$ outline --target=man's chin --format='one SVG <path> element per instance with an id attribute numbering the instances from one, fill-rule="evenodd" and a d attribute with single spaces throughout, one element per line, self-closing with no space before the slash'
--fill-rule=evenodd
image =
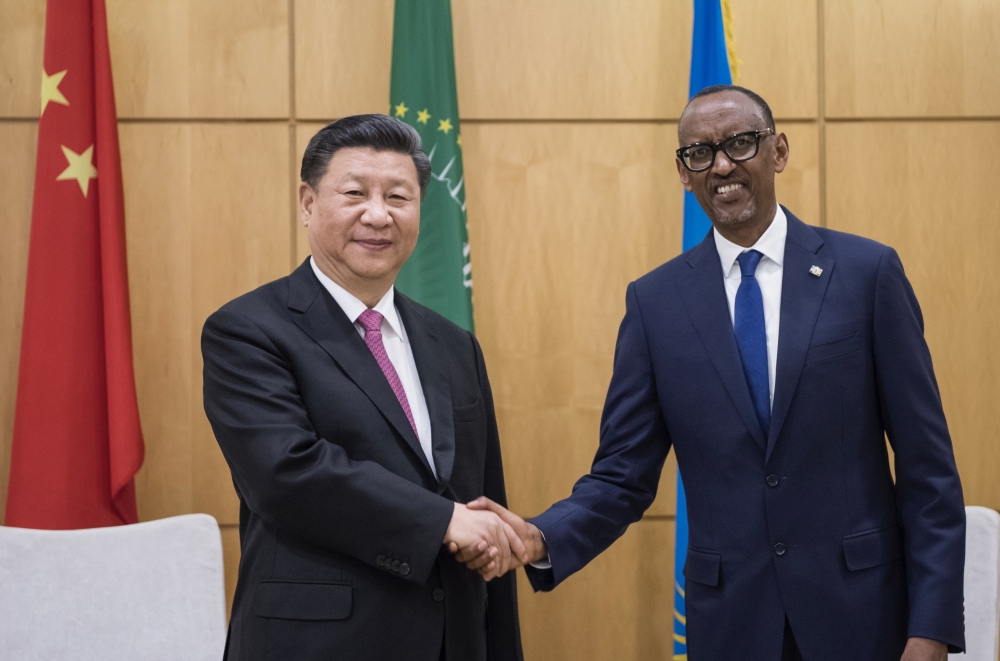
<path id="1" fill-rule="evenodd" d="M 753 219 L 756 213 L 756 205 L 751 202 L 739 210 L 727 210 L 713 209 L 712 219 L 714 223 L 728 227 L 734 227 L 748 222 Z"/>

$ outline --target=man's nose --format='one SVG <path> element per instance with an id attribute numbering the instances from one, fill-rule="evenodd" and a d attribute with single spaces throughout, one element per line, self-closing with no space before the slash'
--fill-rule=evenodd
<path id="1" fill-rule="evenodd" d="M 392 222 L 392 219 L 389 208 L 382 197 L 377 195 L 372 195 L 365 205 L 365 209 L 361 217 L 361 221 L 365 224 L 375 227 L 383 227 Z"/>
<path id="2" fill-rule="evenodd" d="M 720 176 L 726 176 L 732 172 L 736 167 L 724 150 L 720 149 L 717 152 L 713 163 L 712 172 Z"/>

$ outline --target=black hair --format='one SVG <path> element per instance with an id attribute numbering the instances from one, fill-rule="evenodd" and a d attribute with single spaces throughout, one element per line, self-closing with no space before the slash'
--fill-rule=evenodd
<path id="1" fill-rule="evenodd" d="M 414 128 L 399 120 L 383 114 L 364 114 L 345 117 L 327 125 L 312 137 L 303 155 L 300 172 L 301 180 L 315 190 L 326 173 L 329 163 L 335 152 L 342 148 L 367 147 L 377 151 L 390 151 L 410 155 L 416 168 L 421 196 L 424 196 L 431 174 L 431 163 L 423 150 L 420 135 Z"/>
<path id="2" fill-rule="evenodd" d="M 735 85 L 712 85 L 701 90 L 694 95 L 689 102 L 688 105 L 696 99 L 718 93 L 729 91 L 740 93 L 748 97 L 757 105 L 761 112 L 768 128 L 775 130 L 776 126 L 774 120 L 771 109 L 765 100 L 753 91 L 743 87 Z"/>

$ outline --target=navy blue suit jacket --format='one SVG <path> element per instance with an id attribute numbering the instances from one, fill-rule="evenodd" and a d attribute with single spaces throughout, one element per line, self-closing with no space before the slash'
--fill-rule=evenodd
<path id="1" fill-rule="evenodd" d="M 653 502 L 665 456 L 673 446 L 686 490 L 690 541 L 685 566 L 688 652 L 692 661 L 727 659 L 779 660 L 786 615 L 805 659 L 810 661 L 897 660 L 910 635 L 945 641 L 953 652 L 964 648 L 963 589 L 965 526 L 963 495 L 918 304 L 895 251 L 872 240 L 806 225 L 787 211 L 788 229 L 784 259 L 779 344 L 770 433 L 765 437 L 754 413 L 734 335 L 718 253 L 711 232 L 702 243 L 629 285 L 602 422 L 600 444 L 591 472 L 576 483 L 572 495 L 533 520 L 546 537 L 553 569 L 527 571 L 535 590 L 551 590 L 613 543 Z M 895 452 L 896 481 L 892 478 L 884 434 Z"/>

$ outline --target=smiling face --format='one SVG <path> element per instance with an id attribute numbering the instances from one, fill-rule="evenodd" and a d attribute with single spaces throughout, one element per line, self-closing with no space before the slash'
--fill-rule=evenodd
<path id="1" fill-rule="evenodd" d="M 727 237 L 750 230 L 758 238 L 770 223 L 776 210 L 774 177 L 784 169 L 788 158 L 788 144 L 784 133 L 771 136 L 761 136 L 757 155 L 747 161 L 735 162 L 720 148 L 711 167 L 703 172 L 690 172 L 678 158 L 677 167 L 684 189 L 692 192 L 718 231 Z M 681 147 L 697 143 L 716 143 L 739 133 L 769 128 L 761 110 L 751 98 L 737 91 L 724 91 L 696 99 L 690 103 L 682 115 L 678 129 L 679 142 Z"/>
<path id="2" fill-rule="evenodd" d="M 414 250 L 419 232 L 420 212 L 420 191 L 416 168 L 410 154 L 352 147 L 340 149 L 334 153 L 316 190 L 305 183 L 300 184 L 300 218 L 307 231 L 313 257 L 321 271 L 369 306 L 376 304 L 392 285 L 398 272 Z"/>

